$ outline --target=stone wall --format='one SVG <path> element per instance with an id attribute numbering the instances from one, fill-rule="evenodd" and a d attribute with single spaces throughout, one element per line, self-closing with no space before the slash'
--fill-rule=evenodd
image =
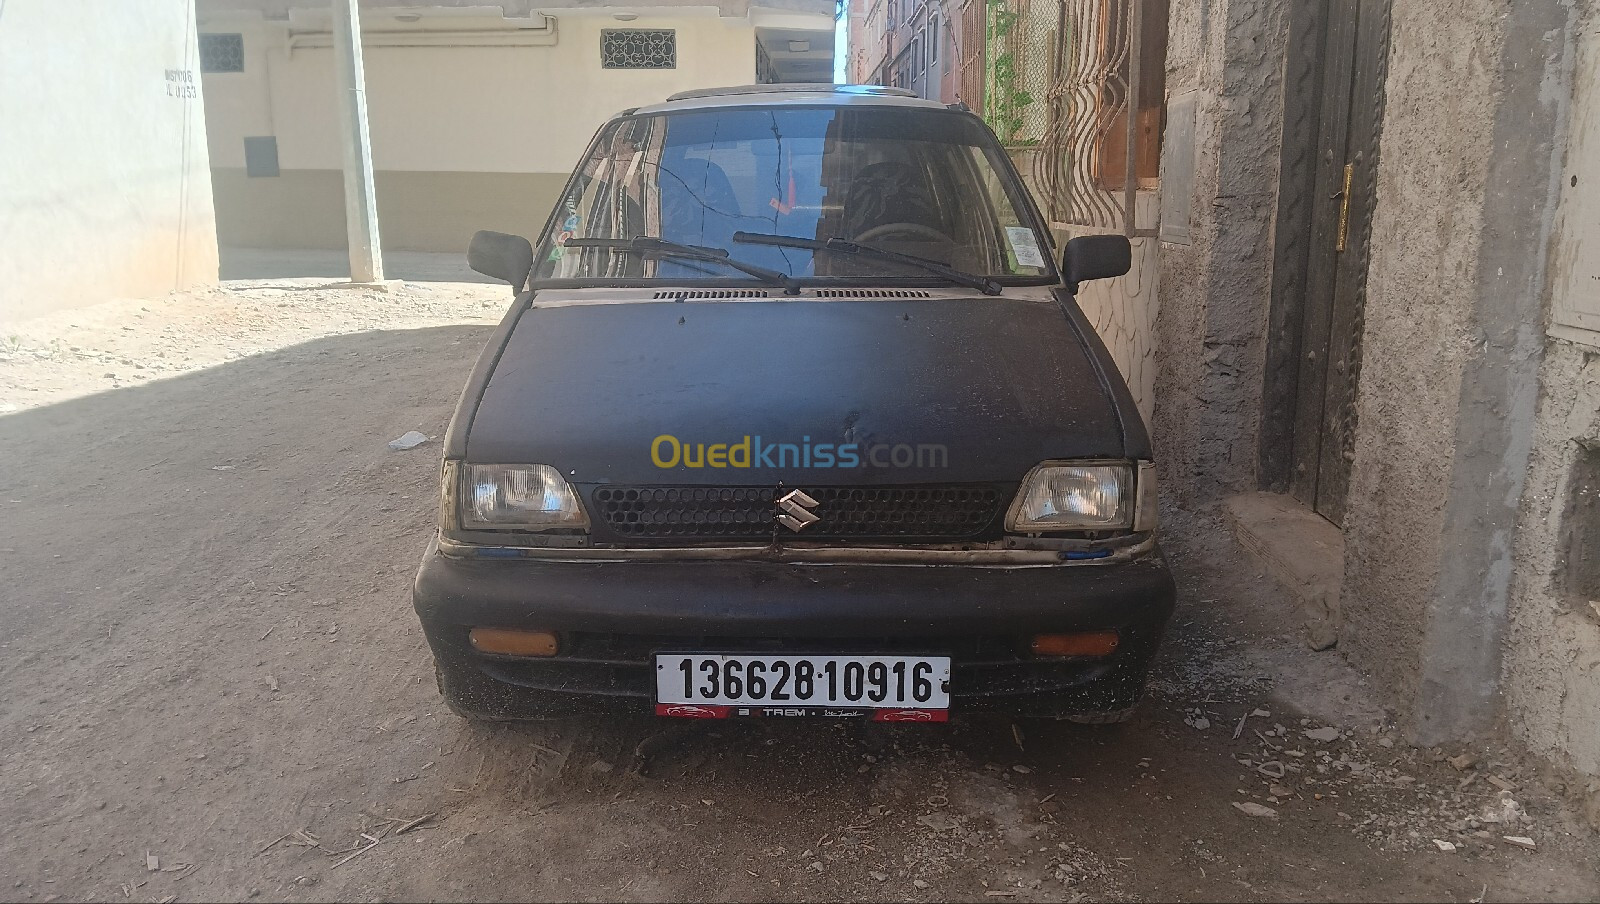
<path id="1" fill-rule="evenodd" d="M 1161 256 L 1155 238 L 1136 238 L 1131 241 L 1132 259 L 1130 272 L 1122 278 L 1089 282 L 1080 287 L 1077 303 L 1105 344 L 1130 390 L 1147 427 L 1153 424 L 1157 373 L 1156 330 L 1161 298 L 1160 287 Z M 1159 191 L 1140 191 L 1136 203 L 1137 222 L 1142 226 L 1155 222 L 1160 204 Z M 1106 231 L 1084 227 L 1066 227 L 1053 230 L 1058 253 L 1072 237 Z M 1020 169 L 1030 184 L 1033 168 L 1030 161 Z"/>
<path id="2" fill-rule="evenodd" d="M 1155 239 L 1142 238 L 1133 240 L 1132 268 L 1127 276 L 1118 279 L 1086 283 L 1078 295 L 1078 304 L 1105 344 L 1127 384 L 1147 425 L 1153 420 L 1156 367 L 1155 327 L 1159 312 L 1159 257 L 1154 248 Z"/>
<path id="3" fill-rule="evenodd" d="M 1505 692 L 1511 727 L 1537 752 L 1593 776 L 1600 776 L 1600 608 L 1592 576 L 1594 566 L 1582 560 L 1596 555 L 1593 530 L 1585 533 L 1575 521 L 1594 518 L 1597 487 L 1595 462 L 1600 459 L 1600 351 L 1553 339 L 1545 357 L 1535 445 L 1515 549 L 1515 565 L 1505 668 Z"/>
<path id="4" fill-rule="evenodd" d="M 1162 243 L 1160 253 L 1161 302 L 1157 323 L 1154 436 L 1165 484 L 1177 501 L 1186 505 L 1215 499 L 1224 493 L 1254 489 L 1264 354 L 1264 335 L 1270 295 L 1272 225 L 1275 212 L 1282 116 L 1282 78 L 1287 26 L 1283 0 L 1172 0 L 1166 77 L 1169 95 L 1194 91 L 1196 114 L 1194 190 L 1190 202 L 1191 245 Z"/>

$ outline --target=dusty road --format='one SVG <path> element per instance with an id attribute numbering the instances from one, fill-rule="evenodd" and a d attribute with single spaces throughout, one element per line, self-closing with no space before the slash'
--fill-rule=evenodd
<path id="1" fill-rule="evenodd" d="M 9 328 L 0 342 L 0 898 L 28 900 L 763 899 L 839 900 L 1593 900 L 1600 897 L 1600 852 L 1514 751 L 1427 751 L 1408 748 L 1337 654 L 1311 654 L 1298 644 L 1279 592 L 1202 516 L 1169 524 L 1181 604 L 1151 702 L 1134 723 L 1107 730 L 969 718 L 946 727 L 799 723 L 669 724 L 649 718 L 498 728 L 469 727 L 443 709 L 408 597 L 409 579 L 433 525 L 438 442 L 394 453 L 384 443 L 411 429 L 439 437 L 472 359 L 506 300 L 494 287 L 430 285 L 387 296 L 281 283 L 112 305 Z M 1269 808 L 1275 816 L 1246 816 L 1241 802 Z M 1502 839 L 1529 836 L 1533 851 Z"/>

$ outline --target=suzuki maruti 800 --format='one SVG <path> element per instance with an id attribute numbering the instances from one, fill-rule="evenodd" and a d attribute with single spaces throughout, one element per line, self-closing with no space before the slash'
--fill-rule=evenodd
<path id="1" fill-rule="evenodd" d="M 615 116 L 600 129 L 536 240 L 483 231 L 468 252 L 473 269 L 510 283 L 517 297 L 474 368 L 445 440 L 439 529 L 417 576 L 413 595 L 449 706 L 470 719 L 542 718 L 609 708 L 697 718 L 812 716 L 940 723 L 952 713 L 989 711 L 1090 722 L 1121 721 L 1134 709 L 1174 601 L 1174 586 L 1157 542 L 1156 476 L 1147 432 L 1123 379 L 1074 299 L 1081 282 L 1126 274 L 1131 252 L 1123 236 L 1078 237 L 1057 254 L 1050 232 L 994 134 L 972 113 L 883 88 L 764 86 L 692 92 Z"/>

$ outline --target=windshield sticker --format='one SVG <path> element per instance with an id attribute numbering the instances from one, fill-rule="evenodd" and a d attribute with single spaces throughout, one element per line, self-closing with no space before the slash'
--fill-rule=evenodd
<path id="1" fill-rule="evenodd" d="M 1033 230 L 1027 227 L 1009 226 L 1004 229 L 1018 265 L 1039 268 L 1044 268 L 1046 264 L 1039 247 Z"/>
<path id="2" fill-rule="evenodd" d="M 787 189 L 787 201 L 775 197 L 769 201 L 769 205 L 780 214 L 787 215 L 791 213 L 796 204 L 796 181 L 791 166 L 788 178 Z"/>

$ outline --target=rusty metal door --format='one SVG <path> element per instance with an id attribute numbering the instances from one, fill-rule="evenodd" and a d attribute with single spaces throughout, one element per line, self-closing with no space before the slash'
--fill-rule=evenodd
<path id="1" fill-rule="evenodd" d="M 1390 0 L 1300 0 L 1293 19 L 1275 258 L 1274 291 L 1262 442 L 1263 483 L 1285 490 L 1336 524 L 1342 523 L 1354 446 L 1363 311 L 1389 28 Z"/>

